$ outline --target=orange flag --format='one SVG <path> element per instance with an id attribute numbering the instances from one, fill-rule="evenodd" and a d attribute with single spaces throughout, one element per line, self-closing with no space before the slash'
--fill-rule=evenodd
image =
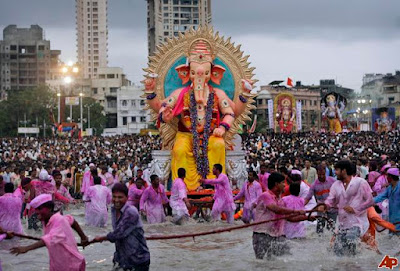
<path id="1" fill-rule="evenodd" d="M 292 79 L 288 77 L 287 80 L 287 85 L 291 87 L 293 87 L 293 83 Z"/>

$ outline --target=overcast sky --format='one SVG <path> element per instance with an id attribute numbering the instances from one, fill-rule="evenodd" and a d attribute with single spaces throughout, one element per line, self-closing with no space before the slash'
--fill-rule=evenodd
<path id="1" fill-rule="evenodd" d="M 289 76 L 295 81 L 300 80 L 304 84 L 319 84 L 319 79 L 334 79 L 343 86 L 359 90 L 364 73 L 392 73 L 400 68 L 400 0 L 244 0 L 212 0 L 212 16 L 214 28 L 224 35 L 232 37 L 232 41 L 242 44 L 242 50 L 249 54 L 252 66 L 256 67 L 255 73 L 261 84 L 266 84 L 274 80 L 284 80 Z M 0 29 L 10 24 L 16 24 L 20 27 L 27 27 L 32 24 L 38 24 L 45 29 L 46 39 L 50 40 L 52 49 L 62 49 L 62 61 L 76 60 L 75 0 L 0 0 Z M 147 56 L 146 0 L 109 0 L 108 16 L 109 22 L 109 66 L 122 66 L 130 81 L 139 82 L 142 78 L 142 68 L 146 66 Z"/>

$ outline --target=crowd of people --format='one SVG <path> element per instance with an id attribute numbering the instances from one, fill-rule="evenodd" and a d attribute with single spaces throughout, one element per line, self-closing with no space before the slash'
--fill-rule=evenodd
<path id="1" fill-rule="evenodd" d="M 0 205 L 0 239 L 13 238 L 13 233 L 22 234 L 21 216 L 27 216 L 28 228 L 37 229 L 44 228 L 41 240 L 29 246 L 12 248 L 11 253 L 18 254 L 44 246 L 49 249 L 50 270 L 55 270 L 66 261 L 70 262 L 73 270 L 85 270 L 84 259 L 77 248 L 72 229 L 80 235 L 82 245 L 106 241 L 117 243 L 113 262 L 122 270 L 148 270 L 150 263 L 150 254 L 144 235 L 142 219 L 150 223 L 165 223 L 167 214 L 172 214 L 172 222 L 179 225 L 188 220 L 193 211 L 185 183 L 186 169 L 180 168 L 168 194 L 158 175 L 150 175 L 148 165 L 151 161 L 151 151 L 160 148 L 160 139 L 156 136 L 118 136 L 90 138 L 79 140 L 20 138 L 1 140 Z M 253 248 L 257 259 L 281 255 L 289 250 L 286 239 L 307 238 L 304 220 L 316 221 L 316 232 L 320 234 L 325 230 L 334 231 L 333 250 L 337 255 L 355 255 L 360 239 L 378 252 L 378 246 L 375 239 L 377 225 L 389 229 L 391 234 L 398 235 L 400 226 L 399 152 L 399 131 L 382 134 L 363 132 L 340 134 L 303 133 L 293 134 L 253 134 L 243 137 L 243 146 L 248 164 L 248 179 L 237 193 L 232 193 L 232 182 L 224 172 L 223 166 L 219 164 L 213 166 L 214 179 L 200 179 L 201 189 L 206 186 L 214 190 L 213 204 L 210 213 L 213 220 L 225 219 L 231 225 L 238 216 L 245 223 L 273 220 L 253 227 Z M 67 206 L 81 199 L 85 206 L 85 224 L 94 227 L 105 227 L 110 216 L 107 208 L 111 205 L 111 219 L 113 231 L 106 235 L 89 240 L 72 216 L 63 214 Z M 82 174 L 82 181 L 77 189 L 76 174 Z"/>

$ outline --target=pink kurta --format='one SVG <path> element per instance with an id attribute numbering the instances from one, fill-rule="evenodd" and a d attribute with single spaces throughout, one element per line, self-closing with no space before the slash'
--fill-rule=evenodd
<path id="1" fill-rule="evenodd" d="M 376 180 L 376 181 L 372 189 L 373 192 L 376 192 L 376 195 L 379 195 L 381 193 L 385 191 L 388 185 L 387 177 L 384 175 L 380 175 Z M 388 217 L 388 208 L 389 202 L 387 199 L 383 201 L 378 203 L 377 204 L 382 211 L 381 216 L 382 217 L 385 219 L 389 218 Z"/>
<path id="2" fill-rule="evenodd" d="M 285 236 L 290 239 L 295 238 L 304 238 L 306 235 L 304 224 L 303 222 L 293 222 L 285 221 L 284 232 Z M 304 199 L 298 196 L 290 195 L 289 196 L 283 197 L 282 200 L 286 208 L 296 210 L 305 210 L 304 201 Z"/>
<path id="3" fill-rule="evenodd" d="M 165 193 L 164 185 L 159 184 L 159 188 L 155 190 L 152 186 L 147 187 L 143 193 L 140 202 L 140 210 L 144 210 L 146 213 L 148 223 L 152 224 L 157 223 L 161 223 L 165 221 L 165 214 L 164 209 L 162 205 L 168 203 L 168 199 Z"/>
<path id="4" fill-rule="evenodd" d="M 112 199 L 111 191 L 107 187 L 100 185 L 96 185 L 89 187 L 86 191 L 86 199 L 91 201 L 86 204 L 86 208 L 85 217 L 86 225 L 98 227 L 104 227 L 107 222 L 108 214 L 107 205 L 111 203 L 111 197 Z"/>
<path id="5" fill-rule="evenodd" d="M 182 179 L 180 178 L 175 179 L 175 180 L 171 189 L 171 195 L 169 204 L 172 209 L 172 214 L 175 215 L 179 216 L 188 215 L 189 217 L 189 213 L 186 205 L 183 199 L 188 197 L 187 196 L 187 189 L 186 185 Z"/>
<path id="6" fill-rule="evenodd" d="M 214 203 L 212 209 L 212 213 L 233 212 L 236 208 L 233 199 L 232 191 L 228 177 L 224 174 L 221 173 L 218 177 L 218 178 L 210 180 L 205 180 L 204 183 L 206 184 L 213 185 L 215 186 Z"/>
<path id="7" fill-rule="evenodd" d="M 344 229 L 348 229 L 355 226 L 360 228 L 361 236 L 368 230 L 369 224 L 367 214 L 367 209 L 374 204 L 374 202 L 369 184 L 364 179 L 357 177 L 352 177 L 352 178 L 346 190 L 345 189 L 342 181 L 336 181 L 331 187 L 329 195 L 325 202 L 329 207 L 338 208 L 338 214 L 339 228 Z M 355 214 L 348 213 L 343 209 L 346 205 L 354 208 Z"/>
<path id="8" fill-rule="evenodd" d="M 85 270 L 85 258 L 78 252 L 77 244 L 71 226 L 74 222 L 74 218 L 71 215 L 63 216 L 59 213 L 55 213 L 44 227 L 44 234 L 41 239 L 44 241 L 48 250 L 50 261 L 50 271 L 81 271 Z"/>
<path id="9" fill-rule="evenodd" d="M 244 202 L 242 220 L 246 222 L 250 222 L 254 217 L 254 213 L 252 205 L 256 202 L 258 198 L 262 193 L 262 187 L 260 183 L 256 181 L 251 182 L 247 181 L 243 184 L 243 185 L 240 191 L 234 198 L 234 200 L 238 200 L 243 198 L 244 196 L 245 200 Z"/>
<path id="10" fill-rule="evenodd" d="M 139 208 L 140 200 L 145 189 L 145 188 L 143 185 L 141 189 L 139 189 L 135 186 L 134 184 L 130 186 L 128 194 L 128 204 L 132 206 L 135 206 L 139 211 Z"/>
<path id="11" fill-rule="evenodd" d="M 269 190 L 260 195 L 260 196 L 257 200 L 256 204 L 257 204 L 255 211 L 255 222 L 280 218 L 282 215 L 275 213 L 267 208 L 268 205 L 276 205 L 280 207 L 284 207 L 283 201 L 279 198 L 272 192 Z M 254 226 L 253 231 L 260 233 L 265 233 L 273 237 L 278 237 L 284 235 L 284 228 L 285 220 L 281 219 L 273 222 L 265 223 Z"/>
<path id="12" fill-rule="evenodd" d="M 81 193 L 85 193 L 88 188 L 92 185 L 94 184 L 92 176 L 90 171 L 86 171 L 83 176 L 82 183 L 80 191 Z"/>
<path id="13" fill-rule="evenodd" d="M 22 206 L 22 201 L 20 197 L 16 196 L 11 193 L 7 193 L 0 197 L 0 226 L 3 230 L 8 231 L 12 231 L 18 233 L 23 233 L 23 230 L 20 217 Z"/>

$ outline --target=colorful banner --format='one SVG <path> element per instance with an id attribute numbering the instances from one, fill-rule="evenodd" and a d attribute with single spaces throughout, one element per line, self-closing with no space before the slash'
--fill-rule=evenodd
<path id="1" fill-rule="evenodd" d="M 274 125 L 274 114 L 273 105 L 273 101 L 274 100 L 270 99 L 268 101 L 268 113 L 269 123 L 269 127 L 270 129 L 274 129 L 275 128 Z"/>
<path id="2" fill-rule="evenodd" d="M 79 105 L 79 97 L 77 96 L 73 97 L 65 97 L 65 104 L 68 105 Z"/>
<path id="3" fill-rule="evenodd" d="M 302 105 L 301 101 L 296 101 L 296 114 L 297 118 L 296 116 L 297 127 L 297 131 L 301 131 L 302 129 Z"/>

